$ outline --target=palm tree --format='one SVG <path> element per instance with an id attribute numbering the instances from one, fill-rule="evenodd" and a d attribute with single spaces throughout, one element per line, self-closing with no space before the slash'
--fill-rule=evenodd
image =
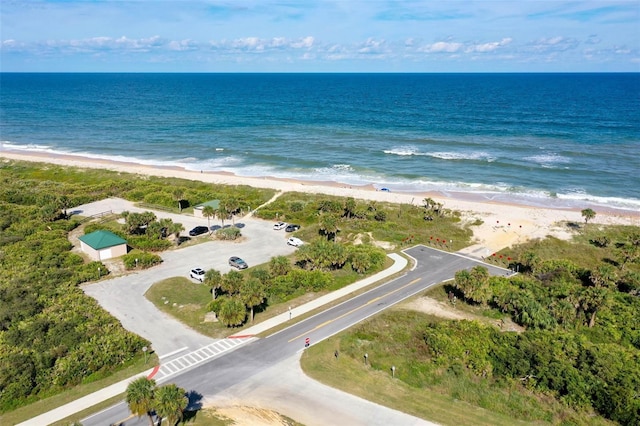
<path id="1" fill-rule="evenodd" d="M 624 270 L 627 264 L 630 263 L 636 262 L 639 257 L 640 259 L 640 233 L 633 232 L 627 237 L 627 241 L 619 247 L 616 251 L 617 255 L 621 258 L 621 262 L 619 262 L 619 266 L 620 270 Z"/>
<path id="2" fill-rule="evenodd" d="M 185 230 L 184 226 L 180 223 L 174 223 L 172 222 L 167 228 L 167 235 L 173 234 L 177 245 L 178 244 L 180 243 L 180 232 Z"/>
<path id="3" fill-rule="evenodd" d="M 244 276 L 238 271 L 232 270 L 225 274 L 222 278 L 221 287 L 224 291 L 230 295 L 233 295 L 238 293 L 242 284 L 244 280 Z"/>
<path id="4" fill-rule="evenodd" d="M 208 226 L 210 229 L 210 220 L 211 218 L 216 216 L 216 212 L 214 208 L 212 206 L 208 206 L 208 205 L 204 207 L 202 211 L 203 216 L 207 218 L 208 220 Z"/>
<path id="5" fill-rule="evenodd" d="M 593 210 L 589 208 L 586 208 L 581 211 L 582 218 L 583 216 L 585 220 L 585 224 L 587 224 L 589 220 L 595 218 L 596 214 L 597 213 Z"/>
<path id="6" fill-rule="evenodd" d="M 362 274 L 366 272 L 371 266 L 371 259 L 368 253 L 363 250 L 352 250 L 350 257 L 351 265 L 352 269 L 358 273 L 358 274 Z"/>
<path id="7" fill-rule="evenodd" d="M 239 204 L 238 200 L 232 197 L 229 197 L 225 202 L 225 203 L 227 214 L 231 214 L 232 224 L 235 225 L 235 214 L 238 210 L 239 208 Z"/>
<path id="8" fill-rule="evenodd" d="M 230 213 L 228 209 L 227 202 L 227 200 L 220 200 L 218 208 L 216 212 L 216 216 L 221 220 L 222 227 L 224 227 L 224 220 L 228 217 Z"/>
<path id="9" fill-rule="evenodd" d="M 72 206 L 71 205 L 71 199 L 66 195 L 61 195 L 57 197 L 56 201 L 59 207 L 63 212 L 64 218 L 66 219 L 68 218 L 67 209 Z"/>
<path id="10" fill-rule="evenodd" d="M 423 206 L 425 209 L 426 210 L 432 210 L 436 203 L 432 198 L 427 198 L 423 199 Z"/>
<path id="11" fill-rule="evenodd" d="M 334 215 L 330 214 L 321 214 L 319 222 L 320 231 L 326 235 L 328 240 L 334 240 L 336 235 L 338 231 L 338 219 Z"/>
<path id="12" fill-rule="evenodd" d="M 179 211 L 182 212 L 182 199 L 184 195 L 184 192 L 182 188 L 174 188 L 172 192 L 175 201 L 177 201 L 179 207 Z"/>
<path id="13" fill-rule="evenodd" d="M 237 297 L 229 297 L 225 298 L 219 310 L 218 315 L 219 320 L 226 326 L 238 326 L 244 323 L 246 316 L 246 305 Z"/>
<path id="14" fill-rule="evenodd" d="M 529 269 L 532 273 L 536 272 L 541 263 L 541 259 L 534 251 L 529 251 L 524 253 L 522 257 L 523 266 Z"/>
<path id="15" fill-rule="evenodd" d="M 487 268 L 480 266 L 476 266 L 469 271 L 465 270 L 458 271 L 455 275 L 455 284 L 456 288 L 460 289 L 464 295 L 465 299 L 484 304 L 490 299 L 491 295 L 489 284 L 489 274 Z"/>
<path id="16" fill-rule="evenodd" d="M 221 288 L 222 281 L 222 277 L 221 273 L 217 270 L 213 269 L 208 269 L 205 274 L 205 279 L 204 283 L 212 288 L 212 299 L 215 300 L 217 295 L 217 289 Z"/>
<path id="17" fill-rule="evenodd" d="M 151 412 L 153 411 L 154 393 L 156 382 L 152 379 L 148 379 L 145 377 L 141 377 L 128 384 L 126 391 L 126 401 L 131 412 L 133 414 L 139 417 L 147 414 L 151 426 L 155 426 Z"/>
<path id="18" fill-rule="evenodd" d="M 56 204 L 52 203 L 49 203 L 42 206 L 40 210 L 40 218 L 45 222 L 52 222 L 58 219 L 60 215 L 60 210 Z"/>
<path id="19" fill-rule="evenodd" d="M 291 270 L 291 264 L 289 260 L 286 256 L 275 256 L 270 259 L 269 264 L 269 271 L 271 276 L 273 277 L 285 275 Z"/>
<path id="20" fill-rule="evenodd" d="M 595 287 L 602 288 L 608 288 L 610 289 L 614 287 L 618 278 L 616 271 L 611 265 L 607 265 L 605 264 L 598 267 L 590 273 L 589 279 Z"/>
<path id="21" fill-rule="evenodd" d="M 594 287 L 587 287 L 580 295 L 580 305 L 585 313 L 589 318 L 588 326 L 591 328 L 595 325 L 596 315 L 599 310 L 607 304 L 609 295 L 608 289 Z"/>
<path id="22" fill-rule="evenodd" d="M 344 215 L 348 218 L 352 218 L 355 214 L 357 204 L 354 198 L 352 197 L 347 198 L 347 199 L 345 203 L 344 210 Z"/>
<path id="23" fill-rule="evenodd" d="M 468 270 L 464 269 L 456 272 L 454 276 L 454 286 L 462 292 L 465 298 L 469 298 L 466 296 L 470 293 L 473 283 L 473 278 L 471 274 Z"/>
<path id="24" fill-rule="evenodd" d="M 242 283 L 240 290 L 240 296 L 245 305 L 250 309 L 250 322 L 253 323 L 254 315 L 254 307 L 262 304 L 266 297 L 266 290 L 261 281 L 256 278 L 251 278 Z"/>
<path id="25" fill-rule="evenodd" d="M 185 394 L 185 390 L 174 384 L 168 384 L 156 389 L 154 403 L 156 414 L 161 418 L 166 418 L 169 426 L 174 426 L 183 416 L 183 412 L 186 408 L 188 404 L 188 399 Z"/>

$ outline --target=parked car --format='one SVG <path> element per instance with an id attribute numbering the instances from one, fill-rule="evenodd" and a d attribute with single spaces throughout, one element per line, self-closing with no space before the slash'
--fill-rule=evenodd
<path id="1" fill-rule="evenodd" d="M 205 278 L 205 271 L 201 268 L 195 268 L 190 271 L 190 277 L 197 280 L 201 282 L 203 282 Z"/>
<path id="2" fill-rule="evenodd" d="M 294 224 L 290 224 L 286 226 L 285 231 L 288 232 L 292 232 L 296 231 L 300 229 L 300 225 Z"/>
<path id="3" fill-rule="evenodd" d="M 196 226 L 196 227 L 190 230 L 189 233 L 190 236 L 197 236 L 208 232 L 209 230 L 210 229 L 206 226 Z"/>
<path id="4" fill-rule="evenodd" d="M 236 256 L 233 256 L 229 258 L 229 265 L 238 269 L 246 269 L 248 266 L 246 262 L 242 259 Z"/>
<path id="5" fill-rule="evenodd" d="M 283 222 L 277 222 L 273 227 L 274 230 L 280 230 L 284 229 L 287 225 L 287 223 Z"/>
<path id="6" fill-rule="evenodd" d="M 304 244 L 304 242 L 298 238 L 296 237 L 292 237 L 287 240 L 287 244 L 296 247 L 298 247 Z"/>

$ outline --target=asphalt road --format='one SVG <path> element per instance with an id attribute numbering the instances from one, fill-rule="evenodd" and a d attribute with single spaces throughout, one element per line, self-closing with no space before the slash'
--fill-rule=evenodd
<path id="1" fill-rule="evenodd" d="M 240 382 L 246 382 L 264 370 L 279 364 L 304 349 L 307 337 L 314 344 L 358 323 L 405 299 L 441 282 L 451 279 L 458 270 L 471 268 L 481 263 L 476 260 L 423 246 L 416 246 L 404 252 L 415 259 L 418 265 L 414 269 L 402 276 L 291 326 L 266 338 L 253 341 L 224 356 L 220 356 L 170 378 L 172 382 L 192 393 L 191 409 L 198 408 L 202 397 L 208 397 L 223 393 L 228 389 Z M 82 421 L 85 426 L 115 424 L 120 424 L 128 426 L 149 424 L 147 420 L 134 418 L 122 423 L 129 415 L 126 405 L 122 403 Z M 333 401 L 333 406 L 338 420 L 341 412 L 346 416 L 354 415 L 352 407 L 339 401 Z M 485 265 L 493 275 L 503 275 L 509 271 L 489 265 Z M 295 389 L 291 389 L 291 398 L 297 398 Z"/>

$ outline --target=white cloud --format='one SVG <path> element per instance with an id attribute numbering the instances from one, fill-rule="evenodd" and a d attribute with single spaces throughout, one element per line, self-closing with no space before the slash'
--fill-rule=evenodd
<path id="1" fill-rule="evenodd" d="M 378 40 L 371 38 L 369 38 L 357 48 L 357 53 L 365 54 L 374 53 L 383 53 L 386 49 L 385 44 L 385 40 Z"/>
<path id="2" fill-rule="evenodd" d="M 277 50 L 298 49 L 310 49 L 314 46 L 315 40 L 311 35 L 306 37 L 292 40 L 282 37 L 274 37 L 269 39 L 265 39 L 257 37 L 245 37 L 232 40 L 226 40 L 212 41 L 208 44 L 213 48 L 220 51 L 227 51 L 231 52 L 236 51 L 265 52 Z"/>
<path id="3" fill-rule="evenodd" d="M 576 48 L 580 44 L 577 40 L 573 38 L 558 36 L 548 38 L 541 38 L 532 43 L 531 46 L 532 50 L 539 52 L 552 52 L 565 51 Z"/>
<path id="4" fill-rule="evenodd" d="M 479 53 L 492 52 L 498 49 L 498 48 L 506 46 L 510 44 L 512 40 L 511 38 L 504 38 L 498 42 L 492 42 L 474 45 L 468 47 L 466 52 L 477 52 Z"/>
<path id="5" fill-rule="evenodd" d="M 311 36 L 307 36 L 299 40 L 291 42 L 290 46 L 297 49 L 300 48 L 305 48 L 309 49 L 313 47 L 315 40 L 315 38 Z"/>
<path id="6" fill-rule="evenodd" d="M 172 51 L 183 51 L 194 50 L 198 48 L 198 44 L 191 40 L 186 39 L 188 40 L 175 41 L 171 41 L 167 44 L 167 48 Z"/>
<path id="7" fill-rule="evenodd" d="M 458 42 L 447 42 L 441 41 L 421 47 L 422 48 L 417 49 L 422 52 L 433 53 L 454 53 L 459 51 L 463 46 L 463 44 Z"/>

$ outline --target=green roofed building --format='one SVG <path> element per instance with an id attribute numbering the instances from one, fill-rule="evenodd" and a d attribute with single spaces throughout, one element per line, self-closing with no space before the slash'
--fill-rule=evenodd
<path id="1" fill-rule="evenodd" d="M 81 244 L 81 250 L 94 260 L 99 261 L 121 256 L 127 253 L 127 241 L 121 238 L 112 232 L 104 230 L 100 230 L 79 237 Z"/>
<path id="2" fill-rule="evenodd" d="M 204 217 L 203 212 L 204 207 L 209 206 L 213 208 L 213 210 L 218 210 L 220 206 L 220 200 L 212 200 L 201 204 L 194 206 L 193 211 L 194 217 Z"/>

